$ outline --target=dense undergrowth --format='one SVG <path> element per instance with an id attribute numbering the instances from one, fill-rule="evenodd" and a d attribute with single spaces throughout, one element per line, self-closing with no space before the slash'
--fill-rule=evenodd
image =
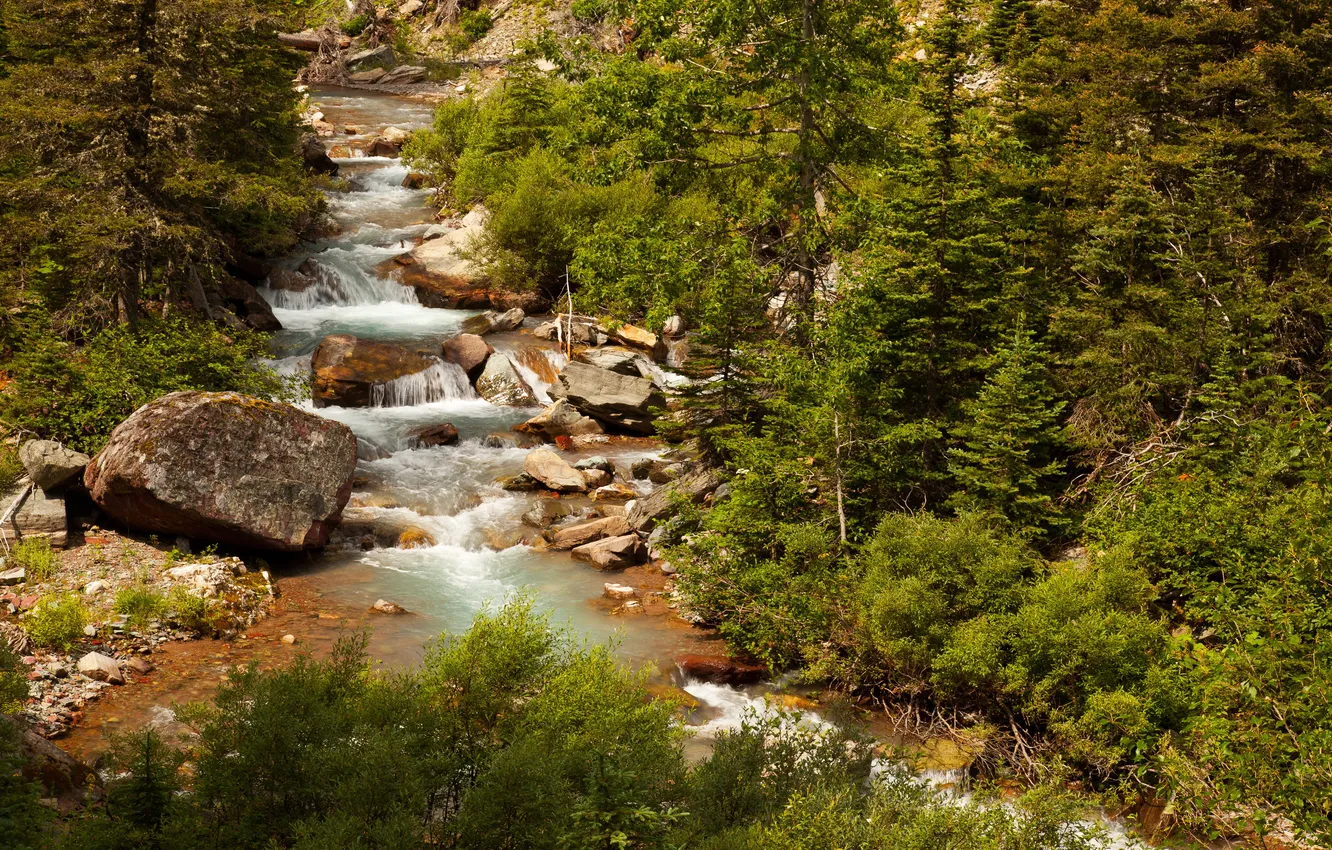
<path id="1" fill-rule="evenodd" d="M 364 655 L 364 635 L 347 635 L 327 661 L 304 658 L 278 671 L 241 670 L 222 686 L 214 703 L 181 714 L 199 733 L 180 750 L 151 730 L 118 740 L 109 760 L 115 774 L 105 807 L 57 824 L 48 821 L 23 783 L 0 784 L 0 826 L 24 824 L 18 847 L 99 848 L 415 848 L 433 846 L 468 848 L 776 848 L 893 847 L 925 850 L 945 846 L 1031 850 L 1075 850 L 1096 846 L 1098 828 L 1074 821 L 1079 811 L 1068 798 L 1043 789 L 1008 805 L 958 806 L 936 796 L 904 773 L 890 771 L 870 782 L 868 743 L 848 733 L 798 723 L 797 715 L 752 715 L 739 730 L 722 734 L 709 758 L 691 765 L 685 761 L 672 703 L 651 699 L 641 675 L 622 666 L 607 647 L 583 645 L 533 612 L 528 599 L 481 614 L 467 633 L 434 643 L 420 669 L 411 673 L 372 673 Z"/>
<path id="2" fill-rule="evenodd" d="M 683 505 L 667 536 L 692 608 L 750 655 L 845 687 L 969 743 L 983 775 L 1074 780 L 1113 799 L 1159 798 L 1174 825 L 1199 838 L 1288 824 L 1324 836 L 1332 810 L 1327 611 L 1329 281 L 1332 277 L 1328 9 L 1317 2 L 1022 2 L 911 4 L 648 1 L 582 5 L 584 18 L 635 21 L 633 49 L 617 57 L 548 38 L 530 49 L 557 63 L 557 76 L 517 72 L 486 99 L 446 105 L 406 155 L 445 183 L 447 205 L 486 204 L 493 216 L 475 256 L 501 282 L 562 292 L 568 271 L 577 308 L 659 328 L 676 313 L 691 326 L 691 369 L 704 378 L 662 430 L 697 441 L 730 475 L 729 497 L 705 510 Z"/>

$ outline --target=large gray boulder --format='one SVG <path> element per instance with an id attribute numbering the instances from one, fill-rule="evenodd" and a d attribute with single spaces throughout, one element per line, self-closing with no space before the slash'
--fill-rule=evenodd
<path id="1" fill-rule="evenodd" d="M 575 361 L 567 364 L 550 390 L 551 398 L 564 398 L 581 412 L 615 428 L 633 433 L 649 434 L 654 432 L 651 410 L 665 406 L 665 399 L 650 380 L 624 375 Z"/>
<path id="2" fill-rule="evenodd" d="M 109 515 L 130 526 L 148 532 L 264 549 L 294 551 L 324 546 L 350 496 L 356 460 L 356 438 L 345 425 L 290 406 L 232 393 L 176 392 L 141 407 L 114 430 L 104 450 L 88 465 L 84 481 L 95 502 Z"/>
<path id="3" fill-rule="evenodd" d="M 45 491 L 54 492 L 81 478 L 84 469 L 92 459 L 87 455 L 67 448 L 58 442 L 47 440 L 30 440 L 20 446 L 19 457 L 31 481 Z"/>

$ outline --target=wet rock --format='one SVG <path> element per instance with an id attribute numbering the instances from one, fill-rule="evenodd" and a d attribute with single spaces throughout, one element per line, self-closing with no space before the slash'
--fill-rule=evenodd
<path id="1" fill-rule="evenodd" d="M 547 533 L 550 548 L 556 550 L 568 550 L 603 538 L 624 536 L 630 533 L 630 529 L 624 517 L 601 517 L 558 527 Z"/>
<path id="2" fill-rule="evenodd" d="M 542 413 L 514 427 L 514 431 L 535 435 L 548 440 L 563 436 L 581 436 L 603 433 L 603 428 L 597 421 L 580 413 L 568 401 L 561 399 L 545 409 Z"/>
<path id="3" fill-rule="evenodd" d="M 674 495 L 678 494 L 694 502 L 700 502 L 720 485 L 720 478 L 714 470 L 704 469 L 686 475 L 671 484 L 659 488 L 647 496 L 638 498 L 628 514 L 628 520 L 631 527 L 640 532 L 646 533 L 652 530 L 658 520 L 669 513 Z"/>
<path id="4" fill-rule="evenodd" d="M 109 515 L 142 531 L 258 548 L 292 551 L 323 546 L 350 496 L 356 460 L 356 438 L 345 425 L 295 408 L 233 393 L 180 392 L 169 394 L 139 409 L 114 430 L 104 450 L 88 465 L 84 481 L 95 502 Z"/>
<path id="5" fill-rule="evenodd" d="M 550 389 L 551 397 L 565 399 L 581 412 L 615 428 L 635 433 L 649 434 L 653 432 L 651 409 L 664 407 L 665 399 L 650 381 L 620 374 L 575 361 L 567 364 L 560 374 L 559 382 Z"/>
<path id="6" fill-rule="evenodd" d="M 537 404 L 537 400 L 531 388 L 517 371 L 509 357 L 505 353 L 496 352 L 489 357 L 481 374 L 476 381 L 475 388 L 483 398 L 495 405 L 525 407 Z"/>
<path id="7" fill-rule="evenodd" d="M 416 447 L 430 447 L 456 445 L 459 440 L 459 434 L 456 427 L 449 422 L 418 429 L 411 435 L 410 440 L 411 444 Z"/>
<path id="8" fill-rule="evenodd" d="M 29 440 L 20 446 L 19 457 L 31 481 L 45 491 L 52 492 L 61 490 L 69 484 L 81 480 L 82 474 L 91 459 L 88 455 L 67 448 L 58 442 L 47 440 Z"/>
<path id="9" fill-rule="evenodd" d="M 512 331 L 520 327 L 526 316 L 525 312 L 520 308 L 516 307 L 500 313 L 493 311 L 486 311 L 478 315 L 470 317 L 463 322 L 462 328 L 465 333 L 481 336 L 491 333 Z"/>
<path id="10" fill-rule="evenodd" d="M 608 485 L 612 482 L 612 474 L 603 469 L 596 468 L 582 470 L 588 488 L 596 489 Z"/>
<path id="11" fill-rule="evenodd" d="M 480 335 L 464 333 L 445 341 L 442 345 L 442 354 L 445 359 L 458 365 L 467 373 L 469 381 L 475 382 L 483 372 L 487 360 L 494 350 Z"/>
<path id="12" fill-rule="evenodd" d="M 320 140 L 318 136 L 312 133 L 302 135 L 298 143 L 298 152 L 307 169 L 315 173 L 334 175 L 338 173 L 339 166 L 330 158 L 324 145 Z"/>
<path id="13" fill-rule="evenodd" d="M 396 56 L 391 46 L 387 45 L 380 46 L 355 53 L 348 57 L 345 64 L 348 69 L 354 71 L 363 69 L 374 65 L 391 66 L 396 64 Z"/>
<path id="14" fill-rule="evenodd" d="M 375 157 L 395 158 L 399 156 L 401 152 L 402 145 L 391 141 L 381 136 L 374 139 L 370 142 L 366 149 L 367 155 Z"/>
<path id="15" fill-rule="evenodd" d="M 404 178 L 401 185 L 404 188 L 415 190 L 425 187 L 429 179 L 427 175 L 421 172 L 417 172 L 413 171 L 408 173 Z"/>
<path id="16" fill-rule="evenodd" d="M 545 529 L 557 521 L 570 516 L 573 512 L 572 508 L 566 503 L 558 499 L 548 498 L 539 500 L 536 504 L 522 515 L 521 521 L 525 524 L 538 529 Z"/>
<path id="17" fill-rule="evenodd" d="M 124 684 L 124 678 L 118 662 L 114 659 L 96 652 L 89 652 L 80 659 L 77 664 L 78 671 L 93 680 L 108 682 L 114 685 Z"/>
<path id="18" fill-rule="evenodd" d="M 677 462 L 666 464 L 655 465 L 650 469 L 647 477 L 653 484 L 664 485 L 676 480 L 688 472 L 689 467 L 685 464 Z"/>
<path id="19" fill-rule="evenodd" d="M 499 478 L 498 482 L 503 490 L 513 492 L 531 492 L 542 488 L 542 483 L 527 473 L 524 472 L 514 476 Z"/>
<path id="20" fill-rule="evenodd" d="M 594 501 L 612 501 L 637 499 L 639 495 L 637 491 L 621 483 L 612 483 L 598 488 L 592 492 L 591 496 Z"/>
<path id="21" fill-rule="evenodd" d="M 428 548 L 437 545 L 435 537 L 425 530 L 418 527 L 413 526 L 405 529 L 399 535 L 396 542 L 399 549 Z"/>
<path id="22" fill-rule="evenodd" d="M 137 674 L 142 675 L 146 675 L 153 671 L 154 667 L 150 662 L 141 657 L 132 657 L 125 662 L 123 666 Z"/>
<path id="23" fill-rule="evenodd" d="M 583 473 L 575 469 L 560 456 L 549 450 L 534 450 L 528 454 L 524 462 L 524 472 L 550 489 L 559 492 L 583 492 L 588 488 Z"/>
<path id="24" fill-rule="evenodd" d="M 282 325 L 273 312 L 271 306 L 259 295 L 254 286 L 236 278 L 224 277 L 217 286 L 217 295 L 222 305 L 238 317 L 249 328 L 264 332 L 274 332 L 282 329 Z"/>
<path id="25" fill-rule="evenodd" d="M 481 443 L 483 447 L 499 449 L 526 448 L 538 442 L 528 436 L 509 432 L 493 432 L 482 438 Z"/>
<path id="26" fill-rule="evenodd" d="M 633 587 L 625 585 L 613 583 L 605 583 L 603 594 L 606 598 L 619 601 L 633 599 L 637 596 L 636 592 Z"/>
<path id="27" fill-rule="evenodd" d="M 375 603 L 371 606 L 370 611 L 374 613 L 393 615 L 400 615 L 408 613 L 407 609 L 395 603 L 382 599 L 377 599 Z"/>
<path id="28" fill-rule="evenodd" d="M 270 289 L 291 292 L 303 292 L 315 283 L 314 278 L 299 271 L 294 271 L 286 269 L 274 269 L 268 276 L 266 284 Z"/>
<path id="29" fill-rule="evenodd" d="M 334 405 L 346 407 L 365 407 L 372 403 L 374 386 L 387 383 L 401 377 L 423 371 L 431 365 L 431 360 L 416 352 L 393 344 L 360 339 L 350 334 L 336 334 L 325 337 L 314 351 L 311 362 L 312 382 L 311 386 L 312 400 L 315 407 Z"/>
<path id="30" fill-rule="evenodd" d="M 677 663 L 686 677 L 714 683 L 737 685 L 754 683 L 764 678 L 767 674 L 767 669 L 761 665 L 746 663 L 720 655 L 688 654 L 677 659 Z"/>
<path id="31" fill-rule="evenodd" d="M 612 463 L 603 456 L 597 455 L 578 460 L 574 465 L 575 468 L 583 471 L 594 469 L 602 470 L 610 474 L 614 474 L 614 467 Z"/>
<path id="32" fill-rule="evenodd" d="M 575 559 L 585 561 L 602 570 L 620 569 L 641 564 L 646 560 L 646 550 L 638 536 L 633 533 L 621 536 L 606 538 L 579 546 L 572 550 L 572 555 Z"/>

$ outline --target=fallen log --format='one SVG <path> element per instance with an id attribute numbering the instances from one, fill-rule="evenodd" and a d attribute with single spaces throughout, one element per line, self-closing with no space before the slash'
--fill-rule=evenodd
<path id="1" fill-rule="evenodd" d="M 282 44 L 302 50 L 319 52 L 322 42 L 321 37 L 316 33 L 308 32 L 300 33 L 279 33 L 277 37 Z"/>

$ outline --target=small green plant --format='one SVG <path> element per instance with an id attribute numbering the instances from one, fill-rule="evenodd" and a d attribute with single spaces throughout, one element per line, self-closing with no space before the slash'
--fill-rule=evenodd
<path id="1" fill-rule="evenodd" d="M 476 10 L 464 10 L 459 14 L 458 26 L 471 42 L 475 42 L 484 36 L 493 26 L 493 21 L 490 14 L 487 10 L 480 9 Z"/>
<path id="2" fill-rule="evenodd" d="M 26 580 L 31 581 L 45 581 L 53 576 L 58 565 L 58 557 L 51 547 L 48 539 L 44 537 L 27 537 L 20 541 L 14 548 L 11 556 L 14 564 L 23 568 L 26 572 Z"/>
<path id="3" fill-rule="evenodd" d="M 577 20 L 587 22 L 594 22 L 603 19 L 611 10 L 612 4 L 607 0 L 574 0 L 570 10 L 573 17 Z"/>
<path id="4" fill-rule="evenodd" d="M 359 14 L 344 22 L 341 26 L 342 32 L 351 37 L 356 37 L 363 33 L 369 25 L 371 21 L 370 16 L 366 14 Z"/>
<path id="5" fill-rule="evenodd" d="M 88 623 L 88 612 L 81 599 L 74 595 L 68 594 L 59 597 L 42 600 L 25 618 L 24 625 L 32 641 L 40 646 L 69 650 L 83 635 L 84 629 Z"/>
<path id="6" fill-rule="evenodd" d="M 168 612 L 168 600 L 164 595 L 143 584 L 122 589 L 116 595 L 114 607 L 116 612 L 127 615 L 131 628 L 143 628 L 154 620 L 160 619 Z"/>
<path id="7" fill-rule="evenodd" d="M 166 599 L 167 617 L 179 627 L 201 633 L 207 633 L 212 630 L 208 620 L 208 604 L 206 600 L 190 593 L 182 587 L 172 587 Z"/>
<path id="8" fill-rule="evenodd" d="M 24 473 L 24 469 L 18 455 L 16 445 L 5 444 L 0 447 L 0 492 L 7 492 L 15 486 Z"/>

